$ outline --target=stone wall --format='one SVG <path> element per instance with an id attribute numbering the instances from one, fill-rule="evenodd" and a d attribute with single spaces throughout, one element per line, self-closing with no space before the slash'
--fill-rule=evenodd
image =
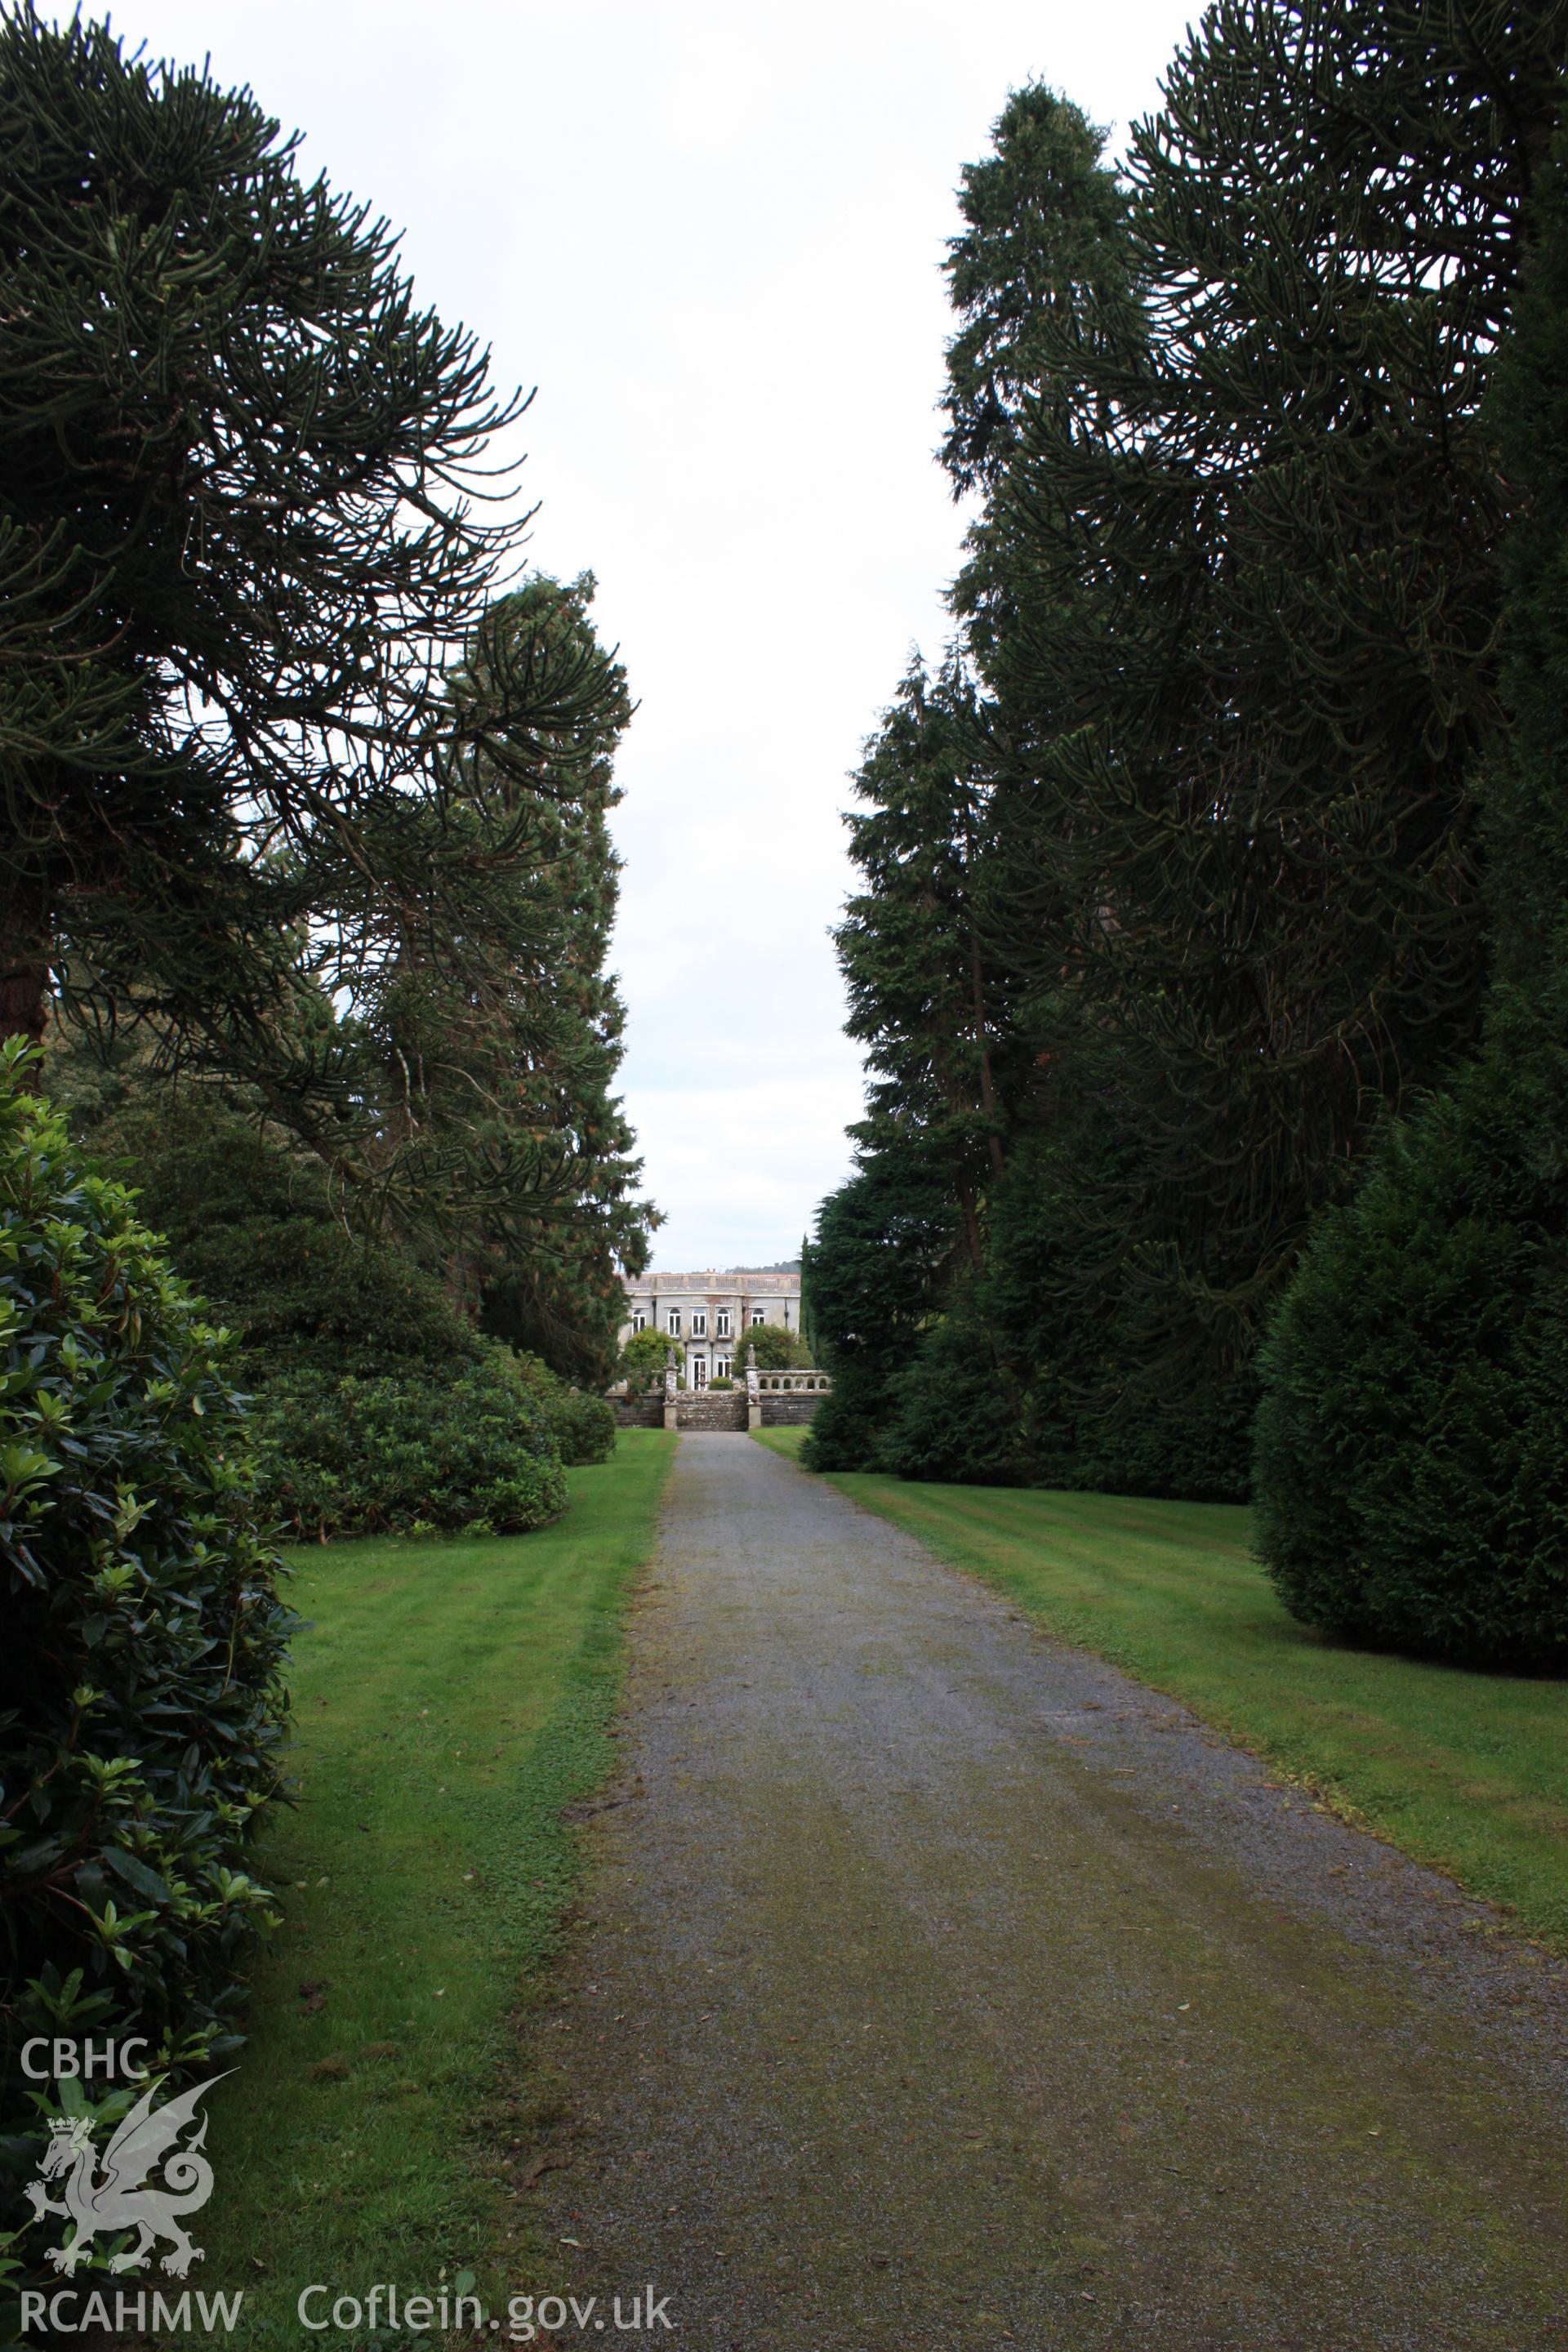
<path id="1" fill-rule="evenodd" d="M 664 1402 L 661 1391 L 650 1395 L 634 1398 L 623 1394 L 608 1396 L 607 1400 L 615 1415 L 617 1426 L 623 1428 L 641 1427 L 662 1428 Z"/>
<path id="2" fill-rule="evenodd" d="M 773 1395 L 764 1392 L 761 1398 L 763 1427 L 802 1425 L 812 1421 L 826 1391 L 801 1392 Z"/>
<path id="3" fill-rule="evenodd" d="M 679 1427 L 706 1431 L 744 1431 L 748 1424 L 744 1388 L 731 1391 L 679 1391 L 676 1400 Z M 615 1394 L 608 1399 L 619 1428 L 663 1428 L 665 1420 L 665 1400 L 663 1391 L 635 1399 Z"/>
<path id="4" fill-rule="evenodd" d="M 728 1391 L 679 1391 L 677 1400 L 679 1427 L 702 1431 L 745 1431 L 748 1425 L 746 1395 L 743 1388 Z"/>

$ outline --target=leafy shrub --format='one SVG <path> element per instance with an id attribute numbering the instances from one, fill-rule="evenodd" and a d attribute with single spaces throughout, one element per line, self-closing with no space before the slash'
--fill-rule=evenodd
<path id="1" fill-rule="evenodd" d="M 616 1365 L 616 1378 L 626 1381 L 633 1394 L 663 1386 L 668 1362 L 673 1353 L 679 1364 L 681 1354 L 680 1348 L 660 1330 L 647 1328 L 630 1336 L 622 1349 Z"/>
<path id="2" fill-rule="evenodd" d="M 1265 1386 L 1256 1430 L 1260 1550 L 1287 1604 L 1306 1622 L 1354 1640 L 1469 1663 L 1538 1669 L 1568 1664 L 1568 1080 L 1560 1051 L 1548 1062 L 1518 1055 L 1494 1045 L 1415 1118 L 1394 1129 L 1359 1197 L 1321 1223 L 1284 1303 L 1263 1358 Z"/>
<path id="3" fill-rule="evenodd" d="M 262 1502 L 297 1536 L 467 1528 L 481 1518 L 510 1533 L 543 1525 L 563 1507 L 553 1427 L 566 1431 L 574 1459 L 603 1458 L 588 1449 L 613 1435 L 613 1415 L 595 1399 L 580 1399 L 541 1365 L 532 1381 L 508 1347 L 478 1332 L 454 1308 L 436 1277 L 400 1251 L 352 1232 L 335 1213 L 323 1170 L 307 1159 L 280 1150 L 223 1103 L 190 1092 L 181 1103 L 125 1110 L 99 1130 L 132 1167 L 146 1211 L 168 1234 L 176 1257 L 238 1329 L 238 1368 L 253 1392 Z"/>
<path id="4" fill-rule="evenodd" d="M 500 1343 L 488 1343 L 485 1354 L 445 1380 L 420 1373 L 416 1368 L 365 1378 L 304 1367 L 275 1375 L 260 1391 L 255 1414 L 264 1493 L 281 1519 L 302 1537 L 460 1530 L 480 1518 L 503 1534 L 530 1531 L 558 1517 L 567 1500 L 560 1458 L 549 1421 L 510 1354 Z"/>
<path id="5" fill-rule="evenodd" d="M 286 1703 L 280 1680 L 290 1619 L 276 1595 L 277 1559 L 259 1534 L 240 1403 L 223 1369 L 220 1339 L 136 1216 L 128 1192 L 85 1164 L 58 1114 L 24 1089 L 26 1058 L 16 1040 L 0 1055 L 0 1554 L 6 1583 L 6 1640 L 0 1653 L 0 1884 L 6 1926 L 0 1975 L 5 2114 L 0 2155 L 11 2189 L 36 2162 L 16 2053 L 34 2033 L 145 2034 L 161 2066 L 212 2063 L 238 2045 L 234 2023 L 247 1946 L 270 1919 L 268 1895 L 245 1866 L 254 1829 L 279 1791 Z"/>
<path id="6" fill-rule="evenodd" d="M 757 1369 L 762 1371 L 812 1368 L 813 1354 L 802 1333 L 779 1324 L 766 1323 L 748 1327 L 733 1343 L 734 1359 L 743 1373 L 749 1351 L 754 1350 Z"/>
<path id="7" fill-rule="evenodd" d="M 575 1467 L 603 1463 L 614 1453 L 617 1435 L 614 1411 L 604 1398 L 582 1391 L 561 1379 L 539 1357 L 519 1354 L 515 1360 L 520 1378 L 539 1405 L 554 1439 L 563 1465 Z"/>

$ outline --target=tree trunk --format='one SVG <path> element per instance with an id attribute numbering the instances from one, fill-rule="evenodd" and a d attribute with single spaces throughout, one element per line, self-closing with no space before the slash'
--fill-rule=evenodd
<path id="1" fill-rule="evenodd" d="M 0 916 L 0 1039 L 22 1034 L 33 1044 L 41 1044 L 47 1019 L 49 971 L 49 932 L 47 921 L 20 905 L 12 895 Z"/>
<path id="2" fill-rule="evenodd" d="M 977 942 L 972 940 L 971 950 L 974 1034 L 979 1058 L 983 1113 L 988 1124 L 988 1150 L 994 1176 L 999 1181 L 1004 1173 L 1004 1158 L 1001 1140 L 995 1128 L 995 1106 L 990 1052 L 986 1037 L 985 1009 L 980 954 Z"/>
<path id="3" fill-rule="evenodd" d="M 984 1267 L 984 1254 L 973 1190 L 967 1177 L 960 1173 L 957 1181 L 957 1190 L 968 1250 L 973 1269 L 976 1275 L 983 1274 Z"/>

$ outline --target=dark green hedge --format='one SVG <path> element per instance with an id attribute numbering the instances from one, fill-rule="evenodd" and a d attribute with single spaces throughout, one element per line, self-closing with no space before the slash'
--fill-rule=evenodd
<path id="1" fill-rule="evenodd" d="M 237 1332 L 240 1371 L 253 1384 L 302 1366 L 368 1379 L 423 1365 L 435 1376 L 485 1359 L 493 1348 L 451 1306 L 437 1277 L 401 1251 L 349 1227 L 320 1164 L 274 1146 L 250 1120 L 195 1087 L 174 1101 L 137 1104 L 103 1122 L 94 1141 L 137 1188 L 144 1218 L 165 1236 L 173 1263 Z"/>
<path id="2" fill-rule="evenodd" d="M 1355 1641 L 1484 1665 L 1547 1670 L 1568 1665 L 1568 1097 L 1563 1057 L 1515 1059 L 1498 1038 L 1485 1056 L 1418 1117 L 1394 1130 L 1362 1194 L 1320 1226 L 1264 1352 L 1256 1466 L 1260 1550 L 1288 1605 L 1306 1622 Z"/>
<path id="3" fill-rule="evenodd" d="M 1021 1402 L 1015 1384 L 999 1365 L 986 1328 L 971 1316 L 952 1316 L 925 1338 L 894 1388 L 892 1411 L 876 1450 L 879 1466 L 908 1479 L 1009 1486 L 1028 1483 L 1031 1467 L 1023 1439 Z"/>
<path id="4" fill-rule="evenodd" d="M 864 1154 L 858 1171 L 825 1205 L 807 1262 L 812 1328 L 836 1386 L 815 1417 L 800 1459 L 820 1471 L 888 1471 L 910 1479 L 1076 1488 L 1239 1502 L 1249 1494 L 1251 1421 L 1258 1384 L 1250 1363 L 1230 1374 L 1188 1362 L 1158 1370 L 1161 1338 L 1142 1293 L 1110 1250 L 1096 1273 L 1071 1192 L 1086 1161 L 1114 1174 L 1128 1152 L 1100 1099 L 1091 1060 L 1040 1132 L 1012 1138 L 1007 1170 L 986 1199 L 984 1265 L 962 1268 L 962 1242 L 934 1170 L 891 1148 Z"/>
<path id="5" fill-rule="evenodd" d="M 881 1470 L 911 1480 L 1050 1487 L 1230 1501 L 1245 1500 L 1248 1491 L 1247 1454 L 1257 1387 L 1250 1370 L 1230 1381 L 1192 1385 L 1165 1402 L 1147 1392 L 1121 1402 L 1104 1392 L 1103 1366 L 1087 1355 L 1075 1363 L 1065 1316 L 1059 1362 L 1025 1376 L 1000 1353 L 1005 1332 L 973 1307 L 951 1315 L 910 1345 L 901 1367 L 865 1377 L 852 1366 L 838 1373 L 837 1389 L 820 1408 L 802 1455 L 808 1467 L 826 1470 Z"/>
<path id="6" fill-rule="evenodd" d="M 887 1385 L 871 1364 L 847 1359 L 836 1363 L 833 1389 L 823 1397 L 806 1430 L 799 1457 L 805 1467 L 818 1473 L 860 1472 L 879 1468 L 881 1434 L 887 1413 Z"/>

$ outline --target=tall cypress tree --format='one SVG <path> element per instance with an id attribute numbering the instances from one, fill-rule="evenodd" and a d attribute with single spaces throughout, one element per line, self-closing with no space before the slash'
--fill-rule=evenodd
<path id="1" fill-rule="evenodd" d="M 484 811 L 499 797 L 509 829 L 525 828 L 531 843 L 525 889 L 519 887 L 519 951 L 489 993 L 476 998 L 442 981 L 419 1012 L 455 1034 L 455 1059 L 430 1073 L 426 1102 L 435 1118 L 472 1133 L 476 1090 L 491 1105 L 476 1131 L 498 1168 L 520 1166 L 527 1178 L 519 1193 L 479 1200 L 468 1238 L 468 1272 L 489 1327 L 570 1375 L 602 1383 L 609 1379 L 625 1302 L 616 1268 L 636 1274 L 646 1265 L 654 1213 L 637 1197 L 634 1137 L 614 1089 L 624 1049 L 625 1008 L 607 963 L 620 870 L 609 833 L 609 814 L 621 797 L 613 776 L 615 752 L 633 713 L 623 669 L 601 646 L 590 614 L 595 583 L 588 573 L 567 584 L 540 578 L 491 608 L 450 688 L 467 731 L 480 728 L 489 710 L 504 710 L 508 678 L 573 668 L 603 683 L 593 718 L 542 740 L 526 772 L 511 758 L 493 774 L 482 739 L 463 753 L 462 787 Z M 530 1146 L 556 1171 L 552 1190 L 533 1181 Z"/>
<path id="2" fill-rule="evenodd" d="M 919 659 L 911 665 L 854 779 L 858 806 L 849 815 L 850 854 L 861 881 L 834 937 L 847 988 L 849 1034 L 865 1044 L 871 1076 L 865 1118 L 855 1127 L 856 1173 L 824 1207 L 804 1263 L 813 1344 L 835 1368 L 836 1388 L 815 1425 L 805 1458 L 816 1467 L 866 1467 L 874 1461 L 900 1383 L 932 1326 L 984 1268 L 989 1196 L 1004 1168 L 1008 1102 L 1017 1082 L 1008 975 L 984 946 L 974 897 L 990 825 L 989 787 L 972 684 L 956 655 L 932 677 Z"/>
<path id="3" fill-rule="evenodd" d="M 1008 976 L 984 944 L 976 893 L 990 829 L 989 791 L 970 682 L 954 656 L 933 679 L 918 660 L 910 669 L 854 781 L 860 807 L 849 815 L 850 855 L 863 879 L 834 935 L 849 996 L 848 1034 L 865 1043 L 873 1076 L 862 1139 L 874 1148 L 917 1150 L 931 1162 L 956 1205 L 964 1255 L 973 1272 L 984 1264 L 984 1195 L 1001 1172 L 1007 1095 L 1016 1078 Z"/>
<path id="4" fill-rule="evenodd" d="M 1106 136 L 1071 102 L 1041 84 L 1013 92 L 993 129 L 994 152 L 963 170 L 958 199 L 964 230 L 951 241 L 945 267 L 951 300 L 961 323 L 948 348 L 944 408 L 949 423 L 941 455 L 958 492 L 996 489 L 1017 451 L 1026 420 L 1043 404 L 1057 405 L 1068 389 L 1061 364 L 1065 350 L 1141 341 L 1142 326 L 1126 188 L 1104 159 Z"/>

